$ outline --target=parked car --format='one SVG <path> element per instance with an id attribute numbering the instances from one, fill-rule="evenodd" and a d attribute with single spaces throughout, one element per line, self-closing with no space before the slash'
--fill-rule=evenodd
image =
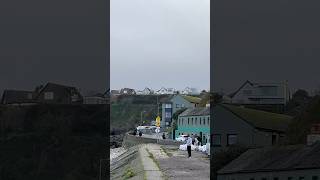
<path id="1" fill-rule="evenodd" d="M 176 138 L 176 142 L 177 141 L 183 142 L 187 140 L 188 136 L 189 135 L 180 135 Z"/>

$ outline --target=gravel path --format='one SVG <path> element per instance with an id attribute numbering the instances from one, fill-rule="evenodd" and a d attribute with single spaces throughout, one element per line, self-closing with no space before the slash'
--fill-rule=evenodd
<path id="1" fill-rule="evenodd" d="M 192 151 L 192 156 L 191 158 L 187 158 L 187 151 L 182 151 L 178 150 L 178 147 L 174 146 L 162 146 L 162 147 L 169 155 L 170 153 L 169 158 L 165 157 L 166 158 L 156 157 L 157 161 L 158 159 L 159 165 L 161 170 L 167 178 L 169 180 L 173 179 L 175 180 L 179 179 L 188 180 L 195 180 L 193 179 L 202 180 L 209 180 L 210 178 L 210 161 L 207 155 L 204 154 L 200 152 Z"/>

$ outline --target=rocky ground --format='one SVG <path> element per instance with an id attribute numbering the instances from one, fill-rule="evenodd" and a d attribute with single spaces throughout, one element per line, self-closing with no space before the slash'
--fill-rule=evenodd
<path id="1" fill-rule="evenodd" d="M 110 135 L 110 147 L 111 149 L 116 148 L 118 148 L 122 146 L 122 145 L 124 134 L 120 134 L 118 135 Z"/>

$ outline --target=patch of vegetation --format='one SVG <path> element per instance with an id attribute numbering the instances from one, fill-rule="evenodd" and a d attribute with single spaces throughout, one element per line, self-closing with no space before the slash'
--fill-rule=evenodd
<path id="1" fill-rule="evenodd" d="M 124 173 L 122 177 L 126 180 L 127 179 L 129 179 L 135 176 L 136 175 L 134 171 L 130 168 L 128 168 Z"/>
<path id="2" fill-rule="evenodd" d="M 155 158 L 151 152 L 150 153 L 149 149 L 146 148 L 147 153 L 148 151 L 149 156 L 157 166 L 160 170 L 160 166 L 159 163 Z"/>
<path id="3" fill-rule="evenodd" d="M 163 151 L 168 157 L 172 157 L 172 153 L 168 152 L 168 151 L 165 147 L 161 146 L 160 149 L 161 147 L 161 151 Z"/>

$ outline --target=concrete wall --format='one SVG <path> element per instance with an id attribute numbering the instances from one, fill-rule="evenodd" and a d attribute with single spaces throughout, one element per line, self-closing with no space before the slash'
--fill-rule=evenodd
<path id="1" fill-rule="evenodd" d="M 302 180 L 313 180 L 312 178 L 315 176 L 317 176 L 319 180 L 320 178 L 320 168 L 316 169 L 300 170 L 290 171 L 270 172 L 247 173 L 240 173 L 228 175 L 218 175 L 218 180 L 248 180 L 252 179 L 257 180 L 261 180 L 264 178 L 266 178 L 266 180 L 274 180 L 274 178 L 278 178 L 280 180 L 288 180 L 289 177 L 292 177 L 292 180 L 299 180 L 300 177 L 304 177 L 304 179 Z"/>
<path id="2" fill-rule="evenodd" d="M 156 143 L 157 143 L 157 140 L 155 139 L 146 138 L 142 137 L 135 136 L 127 134 L 126 134 L 123 140 L 123 144 L 121 144 L 125 147 L 131 147 L 139 144 Z M 175 145 L 179 146 L 179 145 L 183 144 L 183 143 L 175 141 L 168 139 L 162 140 L 164 139 L 160 139 L 158 143 L 158 144 L 165 145 Z"/>

